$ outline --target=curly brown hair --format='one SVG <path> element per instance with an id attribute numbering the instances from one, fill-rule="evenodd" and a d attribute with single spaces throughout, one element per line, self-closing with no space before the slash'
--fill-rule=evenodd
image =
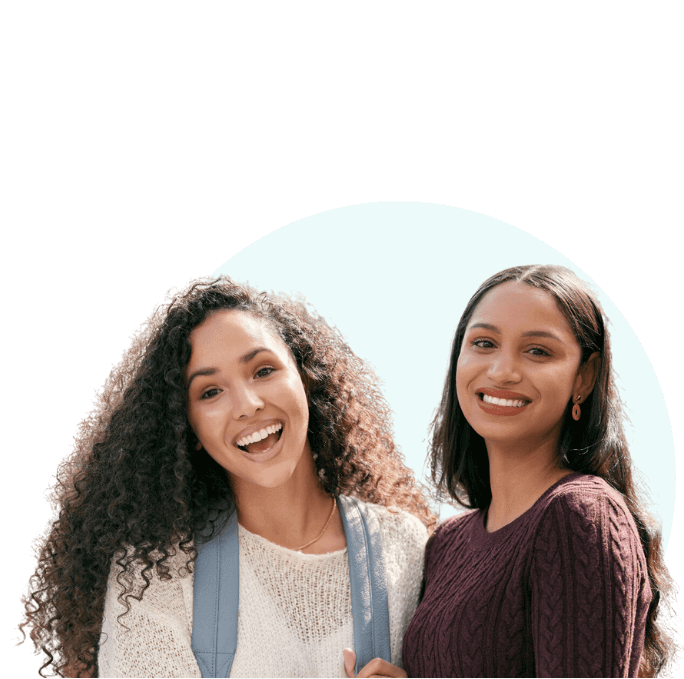
<path id="1" fill-rule="evenodd" d="M 180 548 L 187 556 L 186 568 L 191 569 L 197 554 L 193 543 L 203 529 L 215 532 L 235 505 L 227 473 L 202 449 L 196 450 L 197 439 L 187 420 L 184 371 L 191 356 L 190 333 L 210 315 L 221 310 L 239 310 L 260 317 L 276 331 L 292 353 L 303 382 L 309 406 L 308 437 L 322 487 L 330 495 L 349 494 L 371 503 L 399 506 L 417 516 L 430 530 L 436 521 L 424 493 L 393 440 L 391 412 L 378 386 L 379 381 L 370 366 L 353 353 L 339 332 L 302 301 L 263 293 L 224 277 L 196 281 L 158 308 L 137 334 L 121 362 L 113 369 L 89 417 L 81 423 L 74 451 L 59 467 L 52 498 L 59 511 L 39 550 L 37 568 L 31 579 L 21 630 L 28 626 L 33 643 L 48 656 L 39 672 L 50 666 L 59 676 L 96 676 L 98 648 L 107 580 L 113 560 L 124 570 L 117 578 L 124 588 L 136 562 L 143 565 L 144 592 L 154 571 L 164 580 L 171 577 L 166 560 Z M 118 598 L 130 610 L 127 598 L 140 598 L 129 586 Z"/>

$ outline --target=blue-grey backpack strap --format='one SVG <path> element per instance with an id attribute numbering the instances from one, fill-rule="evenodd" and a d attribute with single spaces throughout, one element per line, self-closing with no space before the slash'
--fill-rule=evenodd
<path id="1" fill-rule="evenodd" d="M 199 546 L 194 570 L 193 605 L 192 649 L 203 677 L 229 677 L 237 645 L 238 610 L 239 600 L 239 550 L 237 513 L 234 509 L 224 529 L 209 541 Z"/>
<path id="2" fill-rule="evenodd" d="M 356 658 L 356 673 L 374 658 L 378 657 L 390 662 L 390 635 L 387 585 L 381 533 L 378 519 L 375 514 L 355 498 L 344 496 L 338 496 L 338 503 L 343 521 L 348 550 L 350 577 L 350 583 Z"/>

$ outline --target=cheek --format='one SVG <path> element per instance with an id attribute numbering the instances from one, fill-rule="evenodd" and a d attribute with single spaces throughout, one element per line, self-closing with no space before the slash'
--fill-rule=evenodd
<path id="1" fill-rule="evenodd" d="M 221 424 L 225 419 L 220 407 L 216 406 L 211 408 L 193 409 L 191 406 L 188 410 L 188 419 L 191 427 L 197 437 L 201 440 L 207 441 L 217 434 Z"/>
<path id="2" fill-rule="evenodd" d="M 456 368 L 456 377 L 457 385 L 460 383 L 465 386 L 472 378 L 474 374 L 478 371 L 478 367 L 481 362 L 478 358 L 471 355 L 466 354 L 462 352 L 459 356 Z"/>
<path id="3" fill-rule="evenodd" d="M 572 397 L 572 391 L 575 379 L 575 373 L 567 370 L 553 371 L 543 376 L 543 382 L 538 379 L 537 386 L 540 392 L 546 395 L 548 404 L 553 404 L 553 408 L 557 416 L 561 416 Z"/>
<path id="4" fill-rule="evenodd" d="M 273 397 L 274 403 L 280 404 L 290 417 L 302 422 L 308 427 L 309 410 L 307 396 L 302 382 L 297 372 L 287 380 Z"/>
<path id="5" fill-rule="evenodd" d="M 300 379 L 294 393 L 294 405 L 297 410 L 300 417 L 306 424 L 308 429 L 309 409 L 307 396 Z"/>
<path id="6" fill-rule="evenodd" d="M 558 378 L 549 380 L 547 384 L 547 389 L 555 391 L 556 400 L 562 401 L 570 397 L 572 390 L 573 379 L 568 379 L 567 375 L 561 375 L 556 376 Z"/>

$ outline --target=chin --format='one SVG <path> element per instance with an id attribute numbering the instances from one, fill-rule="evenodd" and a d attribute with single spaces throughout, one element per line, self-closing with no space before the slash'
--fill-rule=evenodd
<path id="1" fill-rule="evenodd" d="M 251 485 L 266 489 L 273 489 L 281 487 L 291 481 L 296 474 L 297 465 L 287 461 L 285 464 L 279 464 L 275 465 L 271 468 L 266 468 L 258 471 L 257 473 L 250 475 L 250 478 L 243 478 L 244 481 L 248 481 Z"/>

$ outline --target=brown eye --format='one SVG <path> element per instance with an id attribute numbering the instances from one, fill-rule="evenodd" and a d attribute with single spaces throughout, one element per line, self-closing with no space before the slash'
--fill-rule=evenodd
<path id="1" fill-rule="evenodd" d="M 529 353 L 535 356 L 550 356 L 550 353 L 543 349 L 539 347 L 534 347 L 530 349 L 528 353 Z"/>
<path id="2" fill-rule="evenodd" d="M 275 369 L 271 367 L 262 367 L 264 368 L 260 368 L 255 374 L 255 377 L 265 377 L 271 374 L 275 371 Z"/>
<path id="3" fill-rule="evenodd" d="M 220 391 L 220 390 L 216 388 L 211 388 L 213 389 L 209 389 L 201 394 L 200 399 L 202 400 L 209 399 L 217 395 Z"/>

